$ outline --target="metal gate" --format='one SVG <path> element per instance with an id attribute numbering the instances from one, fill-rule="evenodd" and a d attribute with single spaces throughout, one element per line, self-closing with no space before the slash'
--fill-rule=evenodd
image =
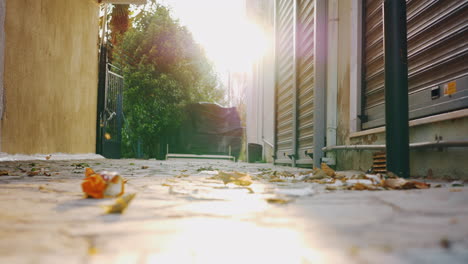
<path id="1" fill-rule="evenodd" d="M 297 84 L 298 94 L 297 103 L 298 121 L 297 125 L 298 135 L 298 142 L 297 165 L 308 165 L 313 163 L 312 157 L 314 145 L 314 109 L 315 67 L 314 62 L 315 34 L 314 30 L 315 24 L 315 0 L 298 0 L 298 9 L 297 42 L 296 46 L 297 52 Z"/>
<path id="2" fill-rule="evenodd" d="M 275 20 L 276 53 L 275 116 L 275 163 L 306 166 L 313 164 L 312 156 L 314 145 L 314 98 L 315 80 L 314 53 L 316 48 L 314 43 L 315 35 L 315 10 L 316 4 L 314 0 L 276 0 Z"/>
<path id="3" fill-rule="evenodd" d="M 290 164 L 294 165 L 297 132 L 295 123 L 296 121 L 296 71 L 296 41 L 295 37 L 296 23 L 296 0 L 278 0 L 276 11 L 276 70 L 275 107 L 276 111 L 275 126 L 275 151 L 275 163 Z"/>
<path id="4" fill-rule="evenodd" d="M 468 107 L 468 0 L 407 0 L 408 53 L 409 107 L 409 117 L 412 119 Z M 383 21 L 382 0 L 365 0 L 364 5 L 363 60 L 363 117 L 362 121 L 364 129 L 383 125 L 385 121 L 384 76 Z"/>
<path id="5" fill-rule="evenodd" d="M 104 108 L 103 112 L 101 112 L 101 129 L 102 155 L 107 158 L 112 158 L 116 159 L 121 158 L 121 149 L 123 117 L 123 95 L 124 77 L 116 73 L 119 69 L 110 64 L 107 64 L 106 71 L 105 91 Z"/>

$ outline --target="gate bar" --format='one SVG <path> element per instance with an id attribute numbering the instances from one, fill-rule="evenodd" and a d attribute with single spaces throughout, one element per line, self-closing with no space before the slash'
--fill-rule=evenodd
<path id="1" fill-rule="evenodd" d="M 386 140 L 387 160 L 387 171 L 392 172 L 401 177 L 409 177 L 409 127 L 408 84 L 407 45 L 407 25 L 406 0 L 384 0 L 384 25 L 385 91 Z"/>

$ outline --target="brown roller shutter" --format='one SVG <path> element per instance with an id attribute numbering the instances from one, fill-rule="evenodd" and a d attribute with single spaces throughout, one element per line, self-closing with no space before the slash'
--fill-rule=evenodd
<path id="1" fill-rule="evenodd" d="M 297 78 L 298 100 L 297 106 L 298 116 L 297 128 L 298 132 L 298 149 L 297 153 L 298 157 L 297 164 L 312 164 L 313 160 L 307 155 L 313 153 L 313 135 L 314 81 L 314 41 L 315 5 L 314 0 L 298 0 L 297 50 Z"/>
<path id="2" fill-rule="evenodd" d="M 295 137 L 295 116 L 293 103 L 295 103 L 295 60 L 294 56 L 295 52 L 294 39 L 294 20 L 295 16 L 294 11 L 294 0 L 277 0 L 276 17 L 276 78 L 275 105 L 276 113 L 275 128 L 276 154 L 275 163 L 290 164 L 293 162 L 289 155 L 294 155 L 295 151 L 295 143 L 293 138 Z"/>
<path id="3" fill-rule="evenodd" d="M 468 0 L 407 0 L 409 99 L 410 119 L 422 117 L 468 107 Z M 364 129 L 383 125 L 385 113 L 384 98 L 384 65 L 383 42 L 383 12 L 382 8 L 383 0 L 365 0 L 363 48 L 363 110 L 364 114 L 363 125 Z"/>

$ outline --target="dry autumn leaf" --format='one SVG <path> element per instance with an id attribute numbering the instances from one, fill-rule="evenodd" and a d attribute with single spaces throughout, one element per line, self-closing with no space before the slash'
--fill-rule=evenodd
<path id="1" fill-rule="evenodd" d="M 331 168 L 325 163 L 321 163 L 321 168 L 327 175 L 327 176 L 331 177 L 335 176 L 335 171 Z"/>
<path id="2" fill-rule="evenodd" d="M 124 196 L 117 199 L 116 200 L 114 204 L 110 206 L 105 206 L 106 212 L 108 214 L 120 214 L 124 212 L 128 206 L 131 201 L 133 200 L 136 195 L 136 193 L 132 193 L 134 194 L 129 194 Z"/>
<path id="3" fill-rule="evenodd" d="M 286 204 L 291 202 L 293 200 L 289 200 L 280 198 L 269 198 L 265 200 L 269 203 L 276 204 Z"/>
<path id="4" fill-rule="evenodd" d="M 9 175 L 9 171 L 3 170 L 1 171 L 0 172 L 0 176 L 8 176 Z"/>
<path id="5" fill-rule="evenodd" d="M 27 174 L 27 176 L 31 177 L 39 175 L 39 172 L 41 171 L 36 170 L 34 171 L 29 171 Z"/>
<path id="6" fill-rule="evenodd" d="M 400 189 L 408 182 L 404 179 L 400 178 L 390 178 L 392 179 L 387 179 L 383 181 L 383 187 L 389 188 L 392 189 Z"/>
<path id="7" fill-rule="evenodd" d="M 431 185 L 423 182 L 413 181 L 412 182 L 418 190 L 419 189 L 426 189 L 430 188 Z"/>
<path id="8" fill-rule="evenodd" d="M 224 172 L 220 171 L 219 174 L 211 178 L 222 180 L 224 184 L 233 183 L 240 186 L 248 186 L 252 184 L 252 179 L 250 175 L 245 173 L 235 172 Z"/>
<path id="9" fill-rule="evenodd" d="M 122 177 L 116 173 L 105 172 L 101 173 L 96 173 L 90 168 L 85 168 L 85 177 L 83 180 L 81 185 L 86 197 L 99 198 L 112 197 L 116 197 L 120 196 L 124 194 L 124 187 L 126 180 Z"/>
<path id="10" fill-rule="evenodd" d="M 272 183 L 279 182 L 286 182 L 286 180 L 278 178 L 274 179 L 272 179 L 268 181 Z"/>
<path id="11" fill-rule="evenodd" d="M 254 192 L 252 188 L 248 187 L 245 188 L 250 192 L 247 193 L 252 194 L 254 193 Z"/>

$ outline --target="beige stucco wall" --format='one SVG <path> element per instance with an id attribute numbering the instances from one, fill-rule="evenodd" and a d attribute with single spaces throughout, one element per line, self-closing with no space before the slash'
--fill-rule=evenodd
<path id="1" fill-rule="evenodd" d="M 1 152 L 30 154 L 59 152 L 70 153 L 88 153 L 95 152 L 95 133 L 98 67 L 98 4 L 93 0 L 7 0 L 5 28 L 6 37 L 4 83 L 5 91 L 5 111 L 1 125 Z"/>

